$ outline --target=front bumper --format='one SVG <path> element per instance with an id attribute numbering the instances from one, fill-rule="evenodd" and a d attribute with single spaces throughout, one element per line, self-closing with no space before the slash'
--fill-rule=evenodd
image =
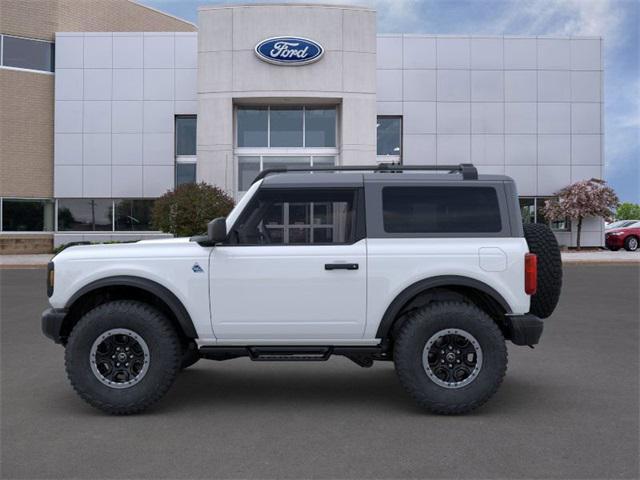
<path id="1" fill-rule="evenodd" d="M 542 320 L 534 315 L 530 314 L 526 314 L 522 315 L 507 316 L 506 319 L 507 332 L 510 340 L 516 345 L 526 345 L 531 346 L 538 343 L 543 332 L 544 324 Z"/>
<path id="2" fill-rule="evenodd" d="M 42 330 L 45 336 L 51 339 L 56 343 L 61 344 L 63 343 L 62 330 L 62 325 L 67 314 L 67 310 L 50 308 L 42 312 L 41 323 Z"/>
<path id="3" fill-rule="evenodd" d="M 605 246 L 608 248 L 622 248 L 624 245 L 624 239 L 622 235 L 605 235 Z"/>

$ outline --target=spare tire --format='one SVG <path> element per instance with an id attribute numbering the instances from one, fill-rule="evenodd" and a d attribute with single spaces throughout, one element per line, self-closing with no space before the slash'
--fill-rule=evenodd
<path id="1" fill-rule="evenodd" d="M 530 252 L 537 256 L 537 291 L 531 298 L 530 313 L 540 318 L 547 318 L 553 313 L 559 300 L 562 286 L 562 264 L 560 250 L 555 236 L 546 224 L 523 224 L 524 233 Z"/>

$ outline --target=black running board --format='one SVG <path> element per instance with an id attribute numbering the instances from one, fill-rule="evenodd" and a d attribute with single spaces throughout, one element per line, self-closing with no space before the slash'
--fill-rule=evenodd
<path id="1" fill-rule="evenodd" d="M 221 361 L 235 358 L 248 357 L 253 361 L 299 362 L 326 361 L 333 355 L 340 355 L 348 358 L 363 367 L 370 367 L 374 360 L 391 360 L 389 353 L 381 346 L 245 346 L 204 346 L 199 349 L 200 355 L 204 358 Z"/>

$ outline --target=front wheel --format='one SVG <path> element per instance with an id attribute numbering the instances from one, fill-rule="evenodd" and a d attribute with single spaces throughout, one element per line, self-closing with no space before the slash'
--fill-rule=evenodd
<path id="1" fill-rule="evenodd" d="M 180 368 L 182 357 L 182 350 L 178 336 L 171 322 L 160 312 L 151 306 L 142 302 L 125 300 L 104 303 L 85 314 L 74 327 L 66 344 L 65 359 L 67 374 L 72 385 L 81 398 L 96 408 L 111 414 L 129 414 L 141 412 L 159 400 L 170 388 Z"/>
<path id="2" fill-rule="evenodd" d="M 630 251 L 634 251 L 638 250 L 639 244 L 638 238 L 634 236 L 630 236 L 625 239 L 624 246 L 625 250 Z"/>
<path id="3" fill-rule="evenodd" d="M 481 406 L 496 392 L 504 377 L 507 366 L 507 352 L 504 337 L 492 318 L 475 306 L 464 302 L 444 302 L 432 304 L 411 313 L 401 327 L 394 345 L 394 363 L 401 383 L 418 404 L 430 411 L 441 414 L 460 414 L 469 412 Z"/>

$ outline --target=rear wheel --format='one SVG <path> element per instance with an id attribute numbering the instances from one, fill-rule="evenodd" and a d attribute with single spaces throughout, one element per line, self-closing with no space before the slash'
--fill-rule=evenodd
<path id="1" fill-rule="evenodd" d="M 400 328 L 394 346 L 394 359 L 396 370 L 402 385 L 420 406 L 438 414 L 459 414 L 471 411 L 481 406 L 496 392 L 504 377 L 507 366 L 507 352 L 504 337 L 494 321 L 484 312 L 473 305 L 462 302 L 443 302 L 433 304 L 413 312 Z"/>
<path id="2" fill-rule="evenodd" d="M 624 246 L 625 250 L 630 251 L 635 251 L 638 249 L 639 243 L 638 238 L 634 236 L 630 236 L 625 239 Z"/>
<path id="3" fill-rule="evenodd" d="M 171 322 L 160 312 L 147 304 L 135 301 L 113 301 L 101 305 L 85 314 L 73 328 L 66 346 L 65 359 L 67 374 L 73 387 L 82 398 L 94 407 L 111 414 L 129 414 L 143 411 L 161 398 L 171 386 L 180 367 L 182 352 L 178 336 Z"/>

